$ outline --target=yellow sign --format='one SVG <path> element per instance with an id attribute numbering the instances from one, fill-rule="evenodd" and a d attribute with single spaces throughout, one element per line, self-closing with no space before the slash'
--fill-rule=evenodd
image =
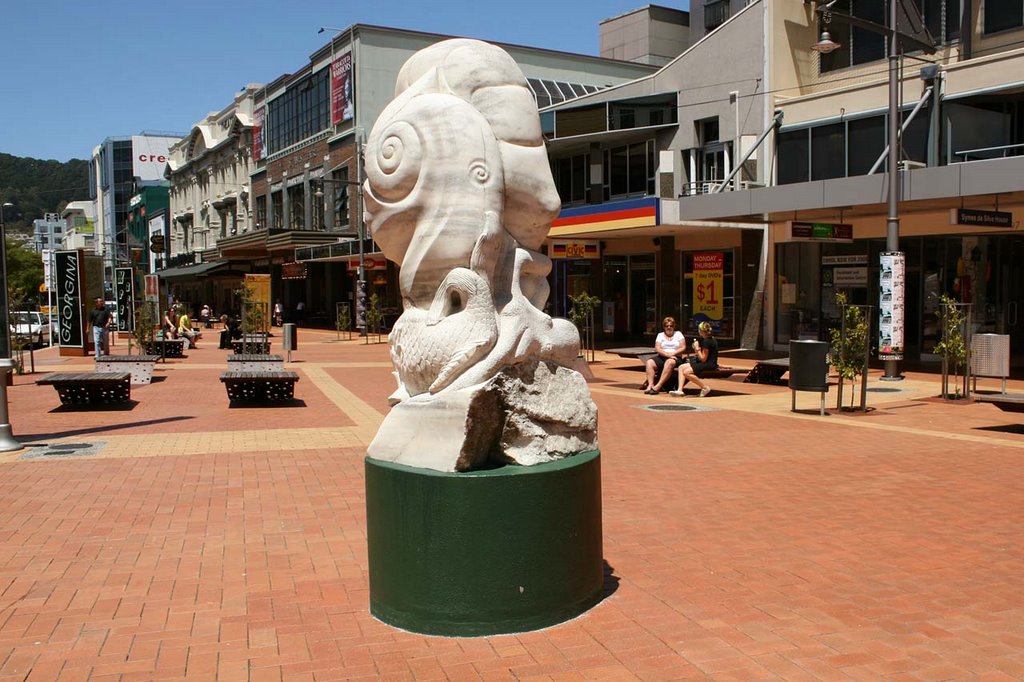
<path id="1" fill-rule="evenodd" d="M 723 287 L 724 253 L 700 253 L 694 254 L 693 267 L 693 315 L 704 315 L 711 320 L 722 320 L 724 315 L 723 298 Z"/>

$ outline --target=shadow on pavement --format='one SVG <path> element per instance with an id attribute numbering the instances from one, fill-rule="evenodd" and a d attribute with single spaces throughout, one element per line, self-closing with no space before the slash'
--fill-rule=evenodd
<path id="1" fill-rule="evenodd" d="M 128 423 L 70 430 L 59 432 L 23 435 L 19 433 L 18 440 L 24 442 L 44 441 L 48 439 L 115 431 L 130 428 L 193 419 L 191 416 L 176 416 L 166 418 L 132 422 Z M 80 412 L 85 410 L 79 410 L 56 408 L 50 412 Z"/>
<path id="2" fill-rule="evenodd" d="M 290 408 L 307 407 L 306 401 L 299 399 L 294 400 L 272 401 L 231 401 L 229 404 L 229 409 L 258 408 L 257 409 L 277 408 L 282 407 Z"/>

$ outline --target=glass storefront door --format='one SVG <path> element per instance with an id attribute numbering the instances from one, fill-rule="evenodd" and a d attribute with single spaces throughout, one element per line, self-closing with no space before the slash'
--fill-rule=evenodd
<path id="1" fill-rule="evenodd" d="M 631 256 L 629 260 L 629 297 L 630 305 L 629 314 L 631 335 L 635 337 L 650 335 L 655 335 L 660 329 L 660 321 L 657 317 L 656 278 L 654 254 Z"/>

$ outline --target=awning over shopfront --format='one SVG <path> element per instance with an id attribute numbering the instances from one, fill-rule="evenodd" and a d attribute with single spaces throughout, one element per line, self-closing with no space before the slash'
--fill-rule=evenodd
<path id="1" fill-rule="evenodd" d="M 225 269 L 231 264 L 227 261 L 214 261 L 212 262 L 200 263 L 184 266 L 175 267 L 157 271 L 156 274 L 163 279 L 181 279 L 203 277 Z"/>

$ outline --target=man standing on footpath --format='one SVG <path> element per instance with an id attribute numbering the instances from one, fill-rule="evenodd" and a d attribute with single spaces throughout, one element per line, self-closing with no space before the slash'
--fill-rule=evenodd
<path id="1" fill-rule="evenodd" d="M 99 361 L 101 354 L 101 348 L 104 355 L 109 355 L 108 336 L 109 327 L 111 320 L 110 312 L 106 309 L 103 298 L 96 298 L 94 307 L 89 314 L 89 319 L 92 326 L 93 338 L 95 349 L 95 359 Z"/>

